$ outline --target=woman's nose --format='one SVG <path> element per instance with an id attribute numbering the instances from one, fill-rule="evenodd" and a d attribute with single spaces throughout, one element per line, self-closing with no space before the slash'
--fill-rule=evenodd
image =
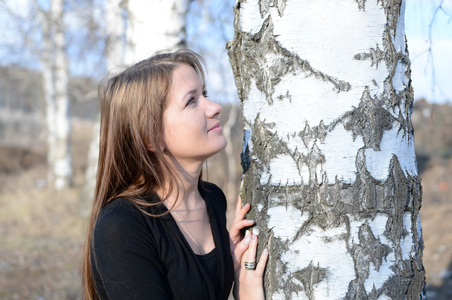
<path id="1" fill-rule="evenodd" d="M 222 106 L 207 99 L 206 98 L 207 103 L 207 107 L 206 112 L 207 117 L 212 118 L 217 117 L 222 111 Z"/>

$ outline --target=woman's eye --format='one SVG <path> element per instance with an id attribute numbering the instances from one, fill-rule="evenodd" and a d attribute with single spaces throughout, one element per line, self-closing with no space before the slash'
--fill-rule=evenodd
<path id="1" fill-rule="evenodd" d="M 188 106 L 195 103 L 196 101 L 194 97 L 192 97 L 187 101 L 186 106 Z"/>
<path id="2" fill-rule="evenodd" d="M 207 91 L 203 91 L 203 97 L 208 98 L 208 94 Z"/>

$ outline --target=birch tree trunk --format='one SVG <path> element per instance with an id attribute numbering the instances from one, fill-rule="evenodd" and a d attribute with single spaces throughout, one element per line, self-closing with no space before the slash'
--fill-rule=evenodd
<path id="1" fill-rule="evenodd" d="M 48 13 L 42 12 L 41 15 L 43 23 L 44 49 L 42 56 L 43 74 L 43 83 L 45 95 L 46 109 L 48 158 L 48 182 L 57 190 L 61 190 L 71 185 L 73 173 L 72 168 L 72 160 L 70 138 L 71 129 L 70 118 L 70 107 L 68 95 L 68 64 L 65 47 L 65 38 L 63 20 L 63 0 L 52 0 L 50 4 L 50 9 Z"/>
<path id="2" fill-rule="evenodd" d="M 41 10 L 40 15 L 42 25 L 43 39 L 43 51 L 41 59 L 42 63 L 42 80 L 45 104 L 45 112 L 47 131 L 46 141 L 47 143 L 47 180 L 48 184 L 52 184 L 54 177 L 53 171 L 54 161 L 54 148 L 56 136 L 54 132 L 55 130 L 55 112 L 54 93 L 55 95 L 53 80 L 53 69 L 52 56 L 53 40 L 51 28 L 52 28 L 52 22 L 49 15 L 42 11 Z"/>
<path id="3" fill-rule="evenodd" d="M 125 24 L 122 16 L 123 14 L 124 8 L 122 4 L 123 0 L 108 0 L 105 5 L 106 27 L 107 40 L 106 45 L 106 66 L 108 71 L 123 67 L 124 63 L 125 49 Z M 87 168 L 85 172 L 85 182 L 80 203 L 80 207 L 81 215 L 88 216 L 90 204 L 94 196 L 95 191 L 97 168 L 99 149 L 100 115 L 98 115 L 93 127 L 92 138 L 90 144 L 87 161 Z"/>
<path id="4" fill-rule="evenodd" d="M 228 44 L 230 58 L 243 108 L 245 138 L 242 162 L 245 173 L 241 197 L 252 204 L 251 219 L 256 220 L 260 237 L 260 252 L 266 243 L 270 253 L 265 279 L 267 299 L 420 299 L 425 282 L 425 273 L 422 261 L 422 240 L 420 214 L 422 188 L 415 158 L 411 117 L 413 96 L 410 78 L 410 65 L 404 31 L 404 0 L 324 0 L 280 0 L 276 1 L 238 0 L 235 12 L 235 39 Z"/>
<path id="5" fill-rule="evenodd" d="M 126 56 L 126 64 L 131 65 L 159 51 L 173 51 L 186 46 L 186 40 L 186 22 L 185 17 L 188 10 L 188 4 L 190 0 L 154 0 L 150 1 L 132 0 L 127 0 L 128 14 L 127 42 L 128 41 Z"/>

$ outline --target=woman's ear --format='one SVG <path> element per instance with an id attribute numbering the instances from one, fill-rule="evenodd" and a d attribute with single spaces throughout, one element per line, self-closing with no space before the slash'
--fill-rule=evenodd
<path id="1" fill-rule="evenodd" d="M 148 142 L 146 146 L 147 150 L 152 151 L 150 152 L 154 152 L 156 151 L 156 147 L 154 146 L 158 146 L 159 149 L 163 152 L 165 149 L 165 145 L 163 141 L 159 140 L 158 143 L 158 145 L 156 145 L 150 141 Z"/>
<path id="2" fill-rule="evenodd" d="M 146 145 L 146 149 L 151 152 L 155 152 L 155 148 L 151 143 L 147 143 Z"/>

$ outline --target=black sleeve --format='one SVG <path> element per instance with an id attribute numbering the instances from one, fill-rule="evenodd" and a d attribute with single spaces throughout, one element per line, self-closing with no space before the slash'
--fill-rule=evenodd
<path id="1" fill-rule="evenodd" d="M 169 299 L 167 283 L 163 276 L 164 268 L 157 254 L 157 247 L 143 214 L 134 206 L 125 199 L 117 199 L 104 208 L 100 214 L 93 233 L 92 256 L 93 273 L 98 291 L 102 299 Z"/>

